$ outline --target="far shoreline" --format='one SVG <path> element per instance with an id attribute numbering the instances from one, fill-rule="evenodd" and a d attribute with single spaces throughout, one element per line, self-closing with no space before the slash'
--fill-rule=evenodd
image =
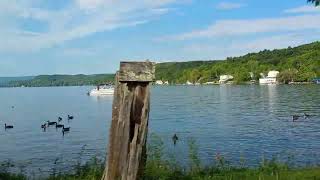
<path id="1" fill-rule="evenodd" d="M 200 84 L 194 85 L 178 84 L 160 85 L 154 84 L 151 86 L 156 87 L 162 87 L 175 86 L 194 87 L 199 87 L 220 86 L 279 86 L 288 85 L 286 86 L 299 85 L 318 85 L 318 84 L 311 82 L 295 82 L 287 84 L 283 83 L 275 84 L 266 84 L 252 83 L 248 83 L 244 82 L 244 83 L 223 84 Z M 60 87 L 94 87 L 97 85 L 69 85 L 67 86 L 22 86 L 24 87 L 18 86 L 0 86 L 0 88 L 22 88 L 41 88 Z"/>

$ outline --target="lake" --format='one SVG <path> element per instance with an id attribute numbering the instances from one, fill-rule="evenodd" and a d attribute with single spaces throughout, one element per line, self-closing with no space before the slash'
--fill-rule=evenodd
<path id="1" fill-rule="evenodd" d="M 311 165 L 320 164 L 320 86 L 314 85 L 288 85 L 269 86 L 247 85 L 243 86 L 229 85 L 216 86 L 157 86 L 152 88 L 149 133 L 161 137 L 166 147 L 166 151 L 174 155 L 176 159 L 182 163 L 187 163 L 188 153 L 188 143 L 191 139 L 195 140 L 198 147 L 200 157 L 204 164 L 213 163 L 216 154 L 221 154 L 231 163 L 235 165 L 239 164 L 240 159 L 245 159 L 245 163 L 250 166 L 256 166 L 261 162 L 262 157 L 269 158 L 275 156 L 284 159 L 290 156 L 296 165 Z M 106 152 L 111 115 L 112 97 L 90 97 L 85 94 L 92 87 L 47 87 L 45 88 L 0 88 L 0 125 L 4 128 L 0 128 L 0 162 L 10 160 L 17 164 L 16 169 L 22 169 L 31 173 L 48 173 L 58 163 L 61 170 L 65 170 L 79 161 L 84 162 L 95 156 L 103 158 Z M 52 127 L 43 132 L 40 127 L 46 120 L 57 121 L 58 116 L 64 117 L 62 123 L 71 127 L 71 132 L 63 136 L 60 130 Z M 314 116 L 306 119 L 302 117 L 296 122 L 292 122 L 292 115 L 303 115 L 303 112 Z M 175 132 L 180 139 L 175 147 L 172 143 L 171 138 Z M 14 129 L 4 130 L 5 123 L 14 125 Z M 73 115 L 74 119 L 67 122 L 66 118 L 68 114 Z"/>

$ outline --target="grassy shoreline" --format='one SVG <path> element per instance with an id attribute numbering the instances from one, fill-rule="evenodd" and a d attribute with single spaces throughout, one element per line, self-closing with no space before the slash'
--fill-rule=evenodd
<path id="1" fill-rule="evenodd" d="M 160 179 L 165 180 L 253 180 L 258 179 L 271 180 L 275 179 L 292 180 L 312 179 L 315 180 L 320 179 L 320 167 L 308 167 L 295 169 L 287 167 L 282 164 L 274 163 L 265 164 L 265 165 L 257 168 L 225 167 L 215 166 L 209 167 L 195 168 L 191 170 L 187 170 L 177 166 L 173 167 L 167 162 L 148 161 L 142 180 L 156 180 Z M 20 174 L 14 174 L 7 172 L 0 172 L 0 180 L 26 180 L 30 179 L 49 180 L 100 180 L 103 174 L 104 164 L 95 164 L 91 162 L 78 168 L 75 172 L 68 174 L 61 174 L 51 175 L 48 177 L 30 177 Z"/>
<path id="2" fill-rule="evenodd" d="M 187 166 L 183 166 L 168 152 L 164 152 L 164 144 L 160 138 L 154 135 L 151 135 L 147 148 L 147 163 L 143 175 L 142 180 L 215 180 L 254 180 L 258 179 L 267 180 L 279 179 L 288 180 L 300 180 L 307 179 L 320 180 L 320 166 L 297 167 L 288 160 L 287 162 L 282 162 L 275 158 L 269 159 L 262 159 L 259 166 L 253 168 L 246 166 L 244 161 L 239 163 L 239 165 L 230 165 L 226 159 L 221 155 L 217 154 L 215 157 L 215 162 L 209 166 L 205 166 L 202 164 L 198 155 L 198 147 L 193 139 L 188 140 L 188 162 Z M 13 167 L 11 163 L 0 163 L 0 180 L 66 180 L 100 180 L 103 173 L 105 162 L 96 158 L 93 158 L 84 164 L 80 164 L 80 162 L 72 166 L 73 171 L 61 172 L 54 167 L 49 175 L 43 175 L 28 177 L 22 174 L 15 174 L 10 172 L 10 168 Z"/>

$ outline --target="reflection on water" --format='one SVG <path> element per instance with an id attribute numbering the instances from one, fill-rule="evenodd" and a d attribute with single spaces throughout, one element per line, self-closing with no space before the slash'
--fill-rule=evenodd
<path id="1" fill-rule="evenodd" d="M 269 107 L 269 111 L 272 112 L 276 111 L 275 107 L 276 105 L 276 101 L 278 98 L 277 89 L 277 85 L 273 84 L 269 85 L 267 85 L 268 93 Z"/>
<path id="2" fill-rule="evenodd" d="M 320 156 L 319 152 L 320 146 L 320 109 L 319 86 L 236 86 L 226 85 L 224 86 L 168 86 L 152 88 L 150 120 L 150 133 L 156 133 L 165 140 L 166 150 L 173 154 L 181 163 L 185 162 L 188 156 L 187 143 L 189 138 L 194 138 L 199 146 L 199 153 L 202 160 L 206 163 L 212 162 L 216 153 L 223 154 L 230 162 L 237 164 L 243 155 L 246 159 L 246 163 L 250 165 L 257 165 L 261 160 L 261 156 L 269 157 L 279 154 L 283 156 L 294 155 L 296 163 L 307 164 L 320 163 Z M 112 97 L 92 97 L 85 94 L 91 87 L 61 87 L 57 88 L 0 88 L 0 125 L 4 127 L 4 123 L 14 124 L 14 129 L 6 131 L 0 128 L 0 161 L 10 159 L 15 162 L 24 164 L 35 171 L 47 171 L 52 168 L 55 160 L 59 159 L 61 169 L 77 162 L 81 152 L 83 161 L 95 155 L 105 157 L 108 133 L 111 117 Z M 46 120 L 55 121 L 58 116 L 64 117 L 63 123 L 71 127 L 71 132 L 64 136 L 54 128 L 49 128 L 46 132 L 42 132 L 40 125 Z M 318 115 L 309 119 L 300 118 L 298 122 L 292 122 L 292 115 L 305 113 Z M 175 132 L 180 139 L 174 147 L 171 138 Z M 68 114 L 74 115 L 75 119 L 69 122 L 65 119 Z"/>

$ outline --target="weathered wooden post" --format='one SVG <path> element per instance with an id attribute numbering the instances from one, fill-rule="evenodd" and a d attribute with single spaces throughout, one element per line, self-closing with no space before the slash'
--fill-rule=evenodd
<path id="1" fill-rule="evenodd" d="M 120 71 L 118 71 L 116 75 L 112 114 L 112 121 L 110 129 L 108 159 L 102 180 L 137 180 L 145 165 L 146 155 L 146 144 L 148 125 L 150 101 L 150 83 L 154 80 L 155 72 L 154 63 L 148 61 L 144 62 L 120 62 Z"/>

